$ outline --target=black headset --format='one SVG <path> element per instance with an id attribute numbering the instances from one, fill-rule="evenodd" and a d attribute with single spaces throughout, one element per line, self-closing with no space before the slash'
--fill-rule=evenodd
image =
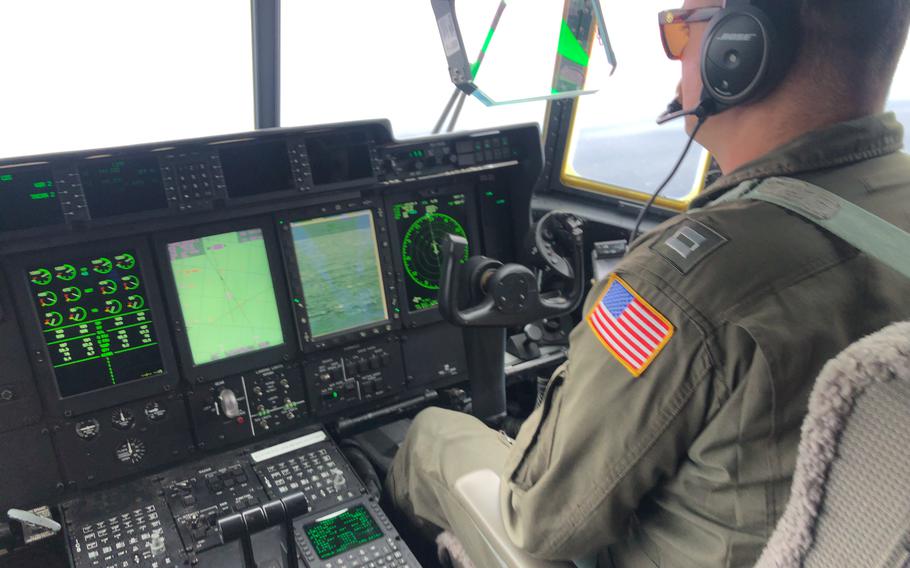
<path id="1" fill-rule="evenodd" d="M 701 71 L 704 87 L 702 102 L 709 114 L 716 114 L 734 106 L 756 101 L 774 89 L 784 77 L 795 57 L 799 34 L 797 0 L 727 0 L 725 6 L 710 22 L 704 38 L 701 56 Z"/>

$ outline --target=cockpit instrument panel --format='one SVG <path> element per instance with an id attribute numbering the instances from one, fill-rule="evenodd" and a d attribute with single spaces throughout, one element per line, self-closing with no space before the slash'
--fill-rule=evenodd
<path id="1" fill-rule="evenodd" d="M 0 487 L 0 506 L 28 506 L 19 499 L 58 501 L 90 488 L 171 466 L 190 458 L 315 426 L 397 412 L 396 407 L 466 380 L 466 357 L 460 331 L 443 322 L 437 311 L 442 239 L 447 233 L 468 237 L 471 252 L 511 260 L 529 224 L 530 191 L 543 165 L 539 131 L 535 125 L 403 141 L 393 140 L 388 122 L 370 122 L 288 129 L 0 161 L 0 367 L 0 393 L 12 392 L 10 400 L 0 398 L 0 434 L 11 459 L 0 461 L 0 476 L 18 480 L 29 466 L 16 456 L 54 455 L 57 470 L 35 478 L 28 491 Z M 340 547 L 333 539 L 372 534 L 363 511 L 352 509 L 333 523 L 313 527 L 325 541 L 309 541 L 316 552 Z"/>

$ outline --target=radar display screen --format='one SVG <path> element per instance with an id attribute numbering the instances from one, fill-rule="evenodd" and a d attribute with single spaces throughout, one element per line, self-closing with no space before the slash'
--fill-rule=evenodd
<path id="1" fill-rule="evenodd" d="M 38 167 L 40 168 L 18 169 L 8 171 L 0 170 L 0 231 L 24 229 L 65 223 L 52 173 L 50 168 Z"/>
<path id="2" fill-rule="evenodd" d="M 164 366 L 153 323 L 145 285 L 135 250 L 119 250 L 103 256 L 77 257 L 47 266 L 35 266 L 28 271 L 30 287 L 61 396 L 67 397 L 164 374 Z"/>
<path id="3" fill-rule="evenodd" d="M 193 361 L 196 366 L 283 345 L 284 341 L 265 241 L 261 228 L 220 234 L 168 244 L 168 254 Z"/>
<path id="4" fill-rule="evenodd" d="M 304 529 L 316 553 L 321 560 L 326 560 L 384 536 L 382 531 L 368 511 L 362 504 L 352 509 L 348 509 L 334 516 L 308 524 Z"/>
<path id="5" fill-rule="evenodd" d="M 472 241 L 467 233 L 468 211 L 465 195 L 457 194 L 393 204 L 393 215 L 401 242 L 401 257 L 406 276 L 405 285 L 409 311 L 414 312 L 432 308 L 438 305 L 438 293 L 442 269 L 442 239 L 447 234 L 454 234 Z M 470 254 L 469 248 L 461 261 L 466 261 Z"/>
<path id="6" fill-rule="evenodd" d="M 286 191 L 294 189 L 292 178 L 291 164 L 286 144 L 283 140 L 225 146 L 220 149 L 219 154 L 227 191 L 231 198 L 241 198 L 276 192 Z"/>
<path id="7" fill-rule="evenodd" d="M 388 314 L 372 211 L 368 210 L 292 223 L 291 228 L 296 258 L 312 337 L 317 338 L 382 322 L 388 319 Z"/>
<path id="8" fill-rule="evenodd" d="M 103 159 L 95 159 L 84 162 L 78 168 L 80 179 L 92 218 L 97 219 L 120 215 L 164 209 L 168 207 L 166 194 L 157 157 L 153 156 Z"/>

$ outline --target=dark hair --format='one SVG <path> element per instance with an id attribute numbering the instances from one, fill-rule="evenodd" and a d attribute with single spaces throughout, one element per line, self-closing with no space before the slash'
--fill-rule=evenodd
<path id="1" fill-rule="evenodd" d="M 842 87 L 862 82 L 877 96 L 885 96 L 889 89 L 906 41 L 910 19 L 910 0 L 788 0 L 799 2 L 800 49 L 798 59 L 803 59 L 810 69 L 828 71 L 827 75 Z"/>

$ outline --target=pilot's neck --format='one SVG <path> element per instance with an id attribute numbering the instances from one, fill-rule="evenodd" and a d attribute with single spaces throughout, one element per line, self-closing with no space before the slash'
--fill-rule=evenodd
<path id="1" fill-rule="evenodd" d="M 706 140 L 706 145 L 713 153 L 723 173 L 728 174 L 811 132 L 839 123 L 882 112 L 884 108 L 884 101 L 841 101 L 836 103 L 829 97 L 812 97 L 816 101 L 813 105 L 798 101 L 781 91 L 753 105 L 731 109 L 707 120 L 716 122 L 710 136 L 716 140 Z"/>

